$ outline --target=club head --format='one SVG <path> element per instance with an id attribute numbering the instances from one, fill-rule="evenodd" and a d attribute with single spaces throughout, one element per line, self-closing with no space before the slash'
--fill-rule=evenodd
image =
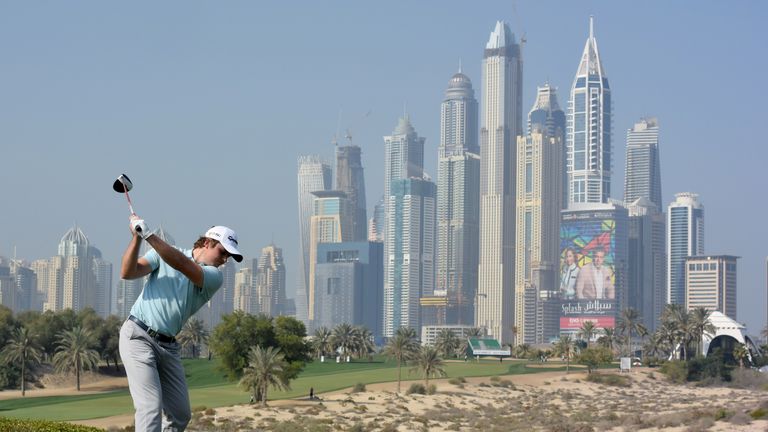
<path id="1" fill-rule="evenodd" d="M 133 188 L 133 184 L 126 174 L 121 174 L 115 181 L 113 184 L 113 188 L 116 192 L 120 193 L 124 193 L 129 191 Z"/>

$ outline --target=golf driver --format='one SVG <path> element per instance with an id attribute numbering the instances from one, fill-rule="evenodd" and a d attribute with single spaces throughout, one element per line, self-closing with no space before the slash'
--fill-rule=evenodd
<path id="1" fill-rule="evenodd" d="M 115 191 L 119 193 L 124 193 L 127 199 L 128 203 L 129 209 L 132 215 L 136 214 L 133 208 L 131 199 L 128 193 L 133 187 L 133 185 L 131 181 L 126 174 L 121 174 L 115 181 L 112 186 Z M 140 228 L 136 230 L 140 232 Z"/>

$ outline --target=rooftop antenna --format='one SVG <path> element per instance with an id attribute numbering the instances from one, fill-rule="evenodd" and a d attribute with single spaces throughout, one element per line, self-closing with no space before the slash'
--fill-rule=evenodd
<path id="1" fill-rule="evenodd" d="M 592 15 L 590 15 L 589 22 L 589 38 L 592 39 L 594 38 L 594 16 Z"/>
<path id="2" fill-rule="evenodd" d="M 459 64 L 458 73 L 462 73 L 462 60 L 460 56 L 459 60 Z"/>

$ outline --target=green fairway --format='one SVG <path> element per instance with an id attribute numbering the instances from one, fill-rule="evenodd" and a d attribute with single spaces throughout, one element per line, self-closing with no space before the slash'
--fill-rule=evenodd
<path id="1" fill-rule="evenodd" d="M 58 421 L 90 419 L 130 413 L 134 410 L 127 389 L 95 395 L 84 395 L 19 398 L 0 402 L 0 416 L 19 418 L 43 419 Z M 397 381 L 397 363 L 379 359 L 372 362 L 363 361 L 350 363 L 316 362 L 308 364 L 300 376 L 291 383 L 291 390 L 283 392 L 269 391 L 269 400 L 300 397 L 308 395 L 310 387 L 314 387 L 316 394 L 351 387 L 358 383 L 368 384 Z M 198 360 L 185 360 L 184 364 L 187 373 L 192 407 L 219 407 L 247 403 L 250 396 L 233 382 L 228 382 L 218 370 L 216 361 Z M 528 368 L 525 361 L 499 362 L 495 360 L 485 360 L 478 362 L 447 362 L 444 367 L 449 377 L 466 377 L 532 373 L 566 369 L 559 365 L 552 368 Z M 417 373 L 409 373 L 410 367 L 405 365 L 402 369 L 403 381 L 422 379 Z"/>

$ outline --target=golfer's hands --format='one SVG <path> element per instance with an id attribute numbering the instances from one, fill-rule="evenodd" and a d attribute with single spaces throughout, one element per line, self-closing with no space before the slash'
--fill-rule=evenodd
<path id="1" fill-rule="evenodd" d="M 132 215 L 130 219 L 130 223 L 132 232 L 144 239 L 146 239 L 154 234 L 150 231 L 147 225 L 144 220 L 140 218 L 136 215 Z"/>

